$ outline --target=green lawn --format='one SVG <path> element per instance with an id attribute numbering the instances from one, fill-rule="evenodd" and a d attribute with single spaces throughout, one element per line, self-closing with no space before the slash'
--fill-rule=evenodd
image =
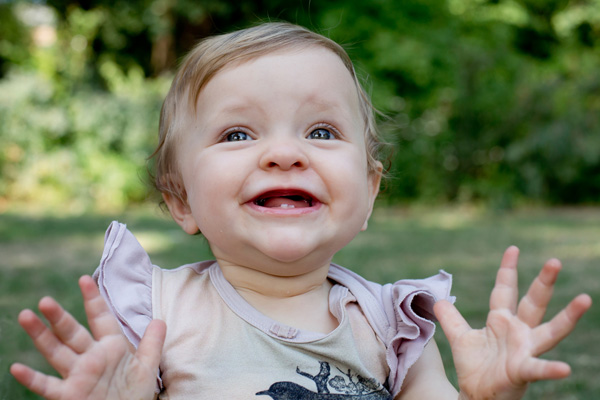
<path id="1" fill-rule="evenodd" d="M 588 292 L 596 301 L 600 295 L 600 209 L 581 209 L 546 209 L 524 210 L 503 214 L 494 214 L 465 209 L 408 210 L 402 209 L 380 209 L 374 214 L 368 230 L 357 237 L 354 242 L 336 256 L 335 261 L 356 271 L 371 280 L 385 282 L 406 278 L 422 278 L 435 273 L 442 268 L 454 275 L 454 293 L 458 298 L 456 305 L 475 328 L 484 324 L 489 294 L 503 250 L 513 243 L 521 248 L 520 279 L 522 292 L 547 258 L 559 257 L 565 265 L 550 310 L 553 314 L 578 292 Z M 93 272 L 101 255 L 104 230 L 113 218 L 127 223 L 151 254 L 154 263 L 169 268 L 211 256 L 202 237 L 188 237 L 172 222 L 158 211 L 152 210 L 119 216 L 37 217 L 19 214 L 0 214 L 0 400 L 38 399 L 19 387 L 8 373 L 9 364 L 16 360 L 47 370 L 43 360 L 38 356 L 27 336 L 21 332 L 16 322 L 16 316 L 21 308 L 34 308 L 42 295 L 53 295 L 80 319 L 83 314 L 76 282 L 80 275 Z M 600 382 L 597 377 L 600 366 L 600 307 L 596 304 L 583 319 L 573 334 L 547 356 L 568 361 L 574 370 L 571 378 L 556 382 L 542 382 L 532 385 L 525 399 L 594 399 L 600 397 Z M 450 378 L 454 379 L 449 351 L 441 330 L 436 334 Z"/>

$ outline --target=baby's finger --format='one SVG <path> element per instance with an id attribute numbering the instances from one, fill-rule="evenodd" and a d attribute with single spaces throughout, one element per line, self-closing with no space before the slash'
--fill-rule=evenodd
<path id="1" fill-rule="evenodd" d="M 434 312 L 451 346 L 452 346 L 456 339 L 463 335 L 465 333 L 471 330 L 471 327 L 456 308 L 456 307 L 446 300 L 439 300 L 434 306 Z"/>
<path id="2" fill-rule="evenodd" d="M 93 339 L 88 331 L 80 324 L 53 299 L 49 297 L 45 297 L 40 301 L 39 306 L 40 311 L 44 314 L 51 326 L 54 333 L 58 338 L 62 342 L 78 354 L 82 353 L 92 345 Z"/>
<path id="3" fill-rule="evenodd" d="M 166 326 L 164 322 L 160 320 L 152 320 L 148 326 L 140 342 L 136 355 L 142 364 L 146 365 L 151 368 L 158 368 L 160 361 L 164 342 L 166 334 Z"/>
<path id="4" fill-rule="evenodd" d="M 534 382 L 542 380 L 553 380 L 566 378 L 570 375 L 571 369 L 569 365 L 563 362 L 546 360 L 535 358 L 530 358 L 521 364 L 520 373 L 520 379 L 525 382 Z"/>
<path id="5" fill-rule="evenodd" d="M 534 339 L 535 347 L 533 350 L 533 355 L 538 356 L 548 351 L 554 347 L 573 331 L 577 322 L 591 306 L 592 302 L 591 298 L 586 294 L 581 294 L 574 299 L 560 312 L 550 321 L 538 327 L 534 331 Z"/>
<path id="6" fill-rule="evenodd" d="M 562 266 L 559 260 L 555 259 L 549 259 L 546 263 L 538 275 L 532 283 L 527 293 L 519 303 L 517 314 L 519 318 L 531 327 L 538 326 L 542 321 L 548 305 L 553 293 L 553 288 L 560 270 Z"/>
<path id="7" fill-rule="evenodd" d="M 54 369 L 63 376 L 67 376 L 69 371 L 75 360 L 76 355 L 71 349 L 64 345 L 44 323 L 30 310 L 23 310 L 18 317 L 19 323 L 32 339 L 36 347 Z"/>
<path id="8" fill-rule="evenodd" d="M 10 367 L 10 371 L 17 381 L 30 390 L 43 397 L 48 400 L 60 399 L 60 388 L 63 383 L 63 381 L 57 378 L 43 374 L 24 365 L 16 363 Z"/>
<path id="9" fill-rule="evenodd" d="M 502 259 L 500 267 L 498 271 L 495 284 L 490 297 L 490 310 L 507 309 L 514 313 L 516 312 L 518 297 L 518 279 L 517 266 L 519 250 L 516 246 L 510 246 L 505 252 Z"/>
<path id="10" fill-rule="evenodd" d="M 90 329 L 94 337 L 98 340 L 105 336 L 117 334 L 121 334 L 121 331 L 115 318 L 111 313 L 106 303 L 102 297 L 93 279 L 89 276 L 82 276 L 79 281 L 81 291 L 84 301 L 84 305 Z"/>

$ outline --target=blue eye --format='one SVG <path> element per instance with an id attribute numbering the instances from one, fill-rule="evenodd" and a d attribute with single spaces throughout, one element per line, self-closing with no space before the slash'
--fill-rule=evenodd
<path id="1" fill-rule="evenodd" d="M 325 140 L 329 140 L 334 138 L 334 135 L 327 129 L 323 128 L 319 128 L 314 130 L 309 134 L 308 138 L 311 139 Z"/>
<path id="2" fill-rule="evenodd" d="M 249 135 L 243 132 L 239 131 L 235 131 L 230 133 L 226 135 L 226 141 L 231 142 L 236 141 L 240 141 L 253 140 Z"/>

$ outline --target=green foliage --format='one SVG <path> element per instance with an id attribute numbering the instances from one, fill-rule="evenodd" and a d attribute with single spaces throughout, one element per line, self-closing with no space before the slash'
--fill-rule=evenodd
<path id="1" fill-rule="evenodd" d="M 107 63 L 102 68 L 112 92 L 102 92 L 83 88 L 68 96 L 64 95 L 65 87 L 34 73 L 12 73 L 0 83 L 0 91 L 10 95 L 0 98 L 0 134 L 5 145 L 0 152 L 1 196 L 12 201 L 38 203 L 47 207 L 81 211 L 91 206 L 101 209 L 118 209 L 135 202 L 142 202 L 147 196 L 147 189 L 140 178 L 145 175 L 145 159 L 151 152 L 155 141 L 158 111 L 168 83 L 167 79 L 145 82 L 139 71 L 131 70 L 128 75 L 121 75 L 120 70 Z"/>
<path id="2" fill-rule="evenodd" d="M 600 0 L 569 2 L 565 0 L 418 0 L 409 2 L 386 0 L 364 2 L 295 0 L 233 1 L 152 0 L 76 2 L 65 0 L 47 0 L 45 7 L 24 1 L 0 3 L 0 141 L 0 202 L 33 202 L 47 204 L 68 204 L 76 209 L 97 206 L 112 208 L 142 201 L 148 193 L 142 182 L 144 159 L 153 149 L 159 105 L 177 60 L 201 37 L 251 25 L 259 21 L 282 19 L 308 26 L 345 45 L 373 94 L 374 103 L 387 116 L 380 121 L 384 136 L 394 147 L 390 180 L 383 195 L 389 202 L 426 201 L 482 201 L 501 208 L 525 201 L 556 203 L 596 203 L 600 201 L 600 81 L 596 72 L 600 61 Z"/>
<path id="3" fill-rule="evenodd" d="M 26 31 L 22 24 L 18 21 L 11 9 L 11 5 L 0 2 L 0 78 L 4 75 L 7 69 L 10 64 L 18 64 L 27 58 L 27 50 L 28 38 Z"/>
<path id="4" fill-rule="evenodd" d="M 386 195 L 391 201 L 425 199 L 436 201 L 485 201 L 500 207 L 508 207 L 523 199 L 555 203 L 600 202 L 597 173 L 600 169 L 599 81 L 594 70 L 600 62 L 600 54 L 592 38 L 600 32 L 599 1 L 570 4 L 564 1 L 513 1 L 422 0 L 408 4 L 400 2 L 360 3 L 349 13 L 350 6 L 334 8 L 323 14 L 323 24 L 333 24 L 336 16 L 340 18 L 331 36 L 342 42 L 359 42 L 350 49 L 362 70 L 368 71 L 373 84 L 374 103 L 389 117 L 382 125 L 387 138 L 395 147 L 390 182 Z"/>

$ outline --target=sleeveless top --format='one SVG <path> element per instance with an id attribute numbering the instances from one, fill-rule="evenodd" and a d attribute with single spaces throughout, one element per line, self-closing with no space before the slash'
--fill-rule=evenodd
<path id="1" fill-rule="evenodd" d="M 455 300 L 450 294 L 451 276 L 443 271 L 432 277 L 421 280 L 402 280 L 392 284 L 382 285 L 368 281 L 345 268 L 332 264 L 328 276 L 334 284 L 329 295 L 329 310 L 338 320 L 339 326 L 328 334 L 311 332 L 278 323 L 256 310 L 241 297 L 225 278 L 215 260 L 185 265 L 170 271 L 152 265 L 147 254 L 124 224 L 113 222 L 106 233 L 103 256 L 94 276 L 101 292 L 130 342 L 136 347 L 152 318 L 163 319 L 167 325 L 167 333 L 160 366 L 157 389 L 160 399 L 293 399 L 367 400 L 392 399 L 399 393 L 408 369 L 416 362 L 435 330 L 432 306 L 439 299 Z"/>

